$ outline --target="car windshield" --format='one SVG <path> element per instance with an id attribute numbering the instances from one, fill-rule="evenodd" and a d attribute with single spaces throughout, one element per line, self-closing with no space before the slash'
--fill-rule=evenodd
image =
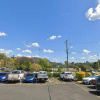
<path id="1" fill-rule="evenodd" d="M 88 78 L 96 78 L 96 75 L 93 75 Z"/>
<path id="2" fill-rule="evenodd" d="M 39 74 L 48 74 L 45 72 L 39 72 Z"/>
<path id="3" fill-rule="evenodd" d="M 29 78 L 33 78 L 34 75 L 32 74 L 28 74 L 24 77 Z"/>
<path id="4" fill-rule="evenodd" d="M 18 71 L 13 71 L 12 74 L 20 74 L 20 72 Z"/>
<path id="5" fill-rule="evenodd" d="M 8 73 L 0 73 L 0 76 L 4 76 L 8 75 Z"/>

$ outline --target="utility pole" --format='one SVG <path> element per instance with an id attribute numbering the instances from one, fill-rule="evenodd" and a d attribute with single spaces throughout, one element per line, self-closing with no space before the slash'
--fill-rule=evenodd
<path id="1" fill-rule="evenodd" d="M 67 71 L 69 71 L 68 60 L 68 40 L 66 40 L 66 47 L 67 59 Z"/>

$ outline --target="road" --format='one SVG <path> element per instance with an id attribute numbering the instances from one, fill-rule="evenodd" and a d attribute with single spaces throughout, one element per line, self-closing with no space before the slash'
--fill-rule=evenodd
<path id="1" fill-rule="evenodd" d="M 82 85 L 75 82 L 66 82 L 66 84 L 43 84 L 45 83 L 41 84 L 20 84 L 22 85 L 18 84 L 0 84 L 0 100 L 100 100 L 100 96 L 97 92 L 97 94 L 94 93 L 96 93 L 95 89 L 94 89 L 90 91 L 90 89 L 85 86 Z"/>

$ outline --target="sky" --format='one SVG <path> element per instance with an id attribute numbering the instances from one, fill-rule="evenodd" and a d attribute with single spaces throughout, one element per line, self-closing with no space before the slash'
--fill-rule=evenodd
<path id="1" fill-rule="evenodd" d="M 70 62 L 83 62 L 88 61 L 92 62 L 97 61 L 100 57 L 100 0 L 0 0 L 0 53 L 4 53 L 9 57 L 13 56 L 19 57 L 23 56 L 30 57 L 37 57 L 46 58 L 50 60 L 51 61 L 58 62 L 62 62 L 62 63 L 67 59 L 66 56 L 67 56 L 66 51 L 66 46 L 65 41 L 68 40 L 69 61 Z"/>

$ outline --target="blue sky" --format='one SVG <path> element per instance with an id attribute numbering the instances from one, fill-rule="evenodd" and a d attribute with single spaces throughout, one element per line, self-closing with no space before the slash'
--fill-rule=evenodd
<path id="1" fill-rule="evenodd" d="M 49 0 L 0 0 L 0 53 L 5 53 L 9 56 L 14 56 L 12 55 L 19 56 L 26 56 L 31 57 L 36 56 L 43 57 L 41 58 L 47 57 L 49 60 L 59 62 L 64 62 L 66 59 L 66 46 L 65 41 L 68 40 L 69 54 L 69 62 L 73 61 L 78 62 L 91 61 L 91 62 L 95 61 L 100 58 L 100 6 L 100 0 Z"/>

